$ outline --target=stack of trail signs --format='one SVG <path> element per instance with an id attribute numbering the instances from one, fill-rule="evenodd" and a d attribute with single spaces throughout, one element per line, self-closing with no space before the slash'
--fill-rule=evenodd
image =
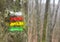
<path id="1" fill-rule="evenodd" d="M 9 27 L 9 31 L 23 31 L 24 25 L 25 24 L 24 21 L 24 17 L 23 17 L 21 13 L 21 15 L 17 14 L 18 15 L 10 15 L 10 20 Z"/>

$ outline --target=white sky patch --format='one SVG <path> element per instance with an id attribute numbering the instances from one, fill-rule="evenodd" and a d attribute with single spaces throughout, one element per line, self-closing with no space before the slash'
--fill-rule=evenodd
<path id="1" fill-rule="evenodd" d="M 58 0 L 55 0 L 55 4 L 58 4 Z M 53 0 L 51 0 L 50 2 L 52 5 L 53 1 Z"/>
<path id="2" fill-rule="evenodd" d="M 17 1 L 15 0 L 14 0 L 12 1 Z"/>
<path id="3" fill-rule="evenodd" d="M 58 1 L 60 0 L 55 0 L 55 3 L 58 4 Z"/>
<path id="4" fill-rule="evenodd" d="M 42 0 L 42 3 L 46 3 L 46 0 Z M 58 4 L 58 0 L 55 0 L 55 4 Z M 50 0 L 51 5 L 53 2 L 53 0 Z M 40 1 L 39 0 L 39 2 L 40 2 Z"/>
<path id="5" fill-rule="evenodd" d="M 46 0 L 42 0 L 42 3 L 46 3 Z"/>

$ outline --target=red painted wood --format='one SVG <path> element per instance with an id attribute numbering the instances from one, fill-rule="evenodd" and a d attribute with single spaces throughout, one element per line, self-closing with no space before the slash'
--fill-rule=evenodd
<path id="1" fill-rule="evenodd" d="M 10 21 L 20 21 L 24 20 L 24 18 L 20 16 L 16 17 L 10 17 Z"/>

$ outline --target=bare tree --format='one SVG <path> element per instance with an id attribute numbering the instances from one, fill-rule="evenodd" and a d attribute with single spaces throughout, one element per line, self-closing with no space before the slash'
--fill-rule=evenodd
<path id="1" fill-rule="evenodd" d="M 36 27 L 37 35 L 37 42 L 40 42 L 42 38 L 41 33 L 42 35 L 41 28 L 42 30 L 41 25 L 41 23 L 40 19 L 41 21 L 40 17 L 41 13 L 41 9 L 42 5 L 40 4 L 42 4 L 42 0 L 36 0 L 36 12 L 37 10 L 36 15 L 36 21 L 37 29 Z"/>
<path id="2" fill-rule="evenodd" d="M 48 12 L 49 4 L 50 0 L 46 0 L 46 5 L 45 9 L 44 20 L 43 28 L 43 32 L 42 36 L 43 34 L 42 41 L 42 42 L 46 42 L 46 30 L 47 22 Z"/>
<path id="3" fill-rule="evenodd" d="M 32 42 L 32 14 L 31 16 L 32 12 L 32 0 L 28 0 L 28 42 Z"/>
<path id="4" fill-rule="evenodd" d="M 48 35 L 52 35 L 50 33 L 52 29 L 52 26 L 51 28 L 53 19 L 55 7 L 55 0 L 53 0 L 53 6 L 54 7 L 51 7 L 52 5 L 49 5 L 49 10 L 48 21 L 46 34 L 46 42 L 50 42 L 53 41 L 49 39 L 53 39 L 49 37 L 52 37 Z M 51 8 L 54 8 L 53 9 L 51 13 L 50 10 L 51 12 Z"/>
<path id="5" fill-rule="evenodd" d="M 58 15 L 59 3 L 60 1 L 58 2 L 57 8 L 55 14 L 54 14 L 54 9 L 56 8 L 54 6 L 55 6 L 55 0 L 53 1 L 53 11 L 52 14 L 49 14 L 50 15 L 49 21 L 48 21 L 49 23 L 48 23 L 48 28 L 47 28 L 47 40 L 46 40 L 47 42 L 52 42 L 52 34 L 56 23 L 57 15 Z M 54 20 L 53 20 L 53 16 L 54 16 Z M 54 21 L 54 23 L 52 23 Z M 54 15 L 55 15 L 55 16 Z"/>

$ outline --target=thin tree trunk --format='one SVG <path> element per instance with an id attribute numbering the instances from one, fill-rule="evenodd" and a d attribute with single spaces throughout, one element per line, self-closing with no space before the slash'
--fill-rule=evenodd
<path id="1" fill-rule="evenodd" d="M 48 8 L 50 0 L 46 0 L 46 5 L 45 9 L 44 20 L 43 29 L 43 33 L 42 42 L 46 42 L 46 30 L 47 22 L 48 12 Z"/>
<path id="2" fill-rule="evenodd" d="M 28 42 L 32 42 L 32 25 L 33 27 L 32 22 L 32 9 L 33 11 L 32 6 L 32 0 L 28 0 Z"/>
<path id="3" fill-rule="evenodd" d="M 42 30 L 41 25 L 40 17 L 41 11 L 41 4 L 42 0 L 36 0 L 36 12 L 37 10 L 36 15 L 36 21 L 37 29 L 36 27 L 37 35 L 37 42 L 40 42 L 41 40 L 41 36 L 40 38 L 41 34 L 41 28 Z"/>
<path id="4" fill-rule="evenodd" d="M 32 19 L 33 23 L 32 21 L 33 26 L 32 31 L 32 42 L 37 42 L 37 34 L 36 30 L 37 32 L 36 27 L 37 29 L 36 24 L 37 26 L 36 21 L 36 11 L 35 6 L 36 8 L 35 4 L 36 4 L 35 0 L 33 0 L 33 8 L 32 6 L 33 9 L 32 14 L 33 12 L 32 17 L 33 15 Z M 38 1 L 39 0 L 37 0 L 37 1 Z"/>
<path id="5" fill-rule="evenodd" d="M 53 28 L 52 27 L 52 23 L 54 14 L 55 6 L 55 0 L 53 0 L 53 9 L 51 14 L 50 10 L 51 11 L 50 7 L 51 7 L 51 5 L 48 6 L 50 6 L 49 8 L 50 12 L 49 10 L 48 21 L 47 30 L 46 33 L 47 31 L 46 38 L 46 42 L 52 42 L 52 39 L 50 35 L 53 35 L 50 33 Z"/>
<path id="6" fill-rule="evenodd" d="M 48 38 L 47 42 L 52 42 L 52 35 L 56 22 L 57 17 L 58 13 L 57 15 L 59 7 L 59 1 L 58 4 L 55 15 L 54 21 L 53 25 L 52 23 L 53 19 L 52 21 L 54 15 L 54 12 L 53 13 L 53 14 L 50 15 L 50 18 L 48 26 L 48 30 L 47 33 L 49 31 L 48 35 L 46 36 L 48 36 L 47 40 Z M 53 10 L 54 11 L 54 8 Z"/>

